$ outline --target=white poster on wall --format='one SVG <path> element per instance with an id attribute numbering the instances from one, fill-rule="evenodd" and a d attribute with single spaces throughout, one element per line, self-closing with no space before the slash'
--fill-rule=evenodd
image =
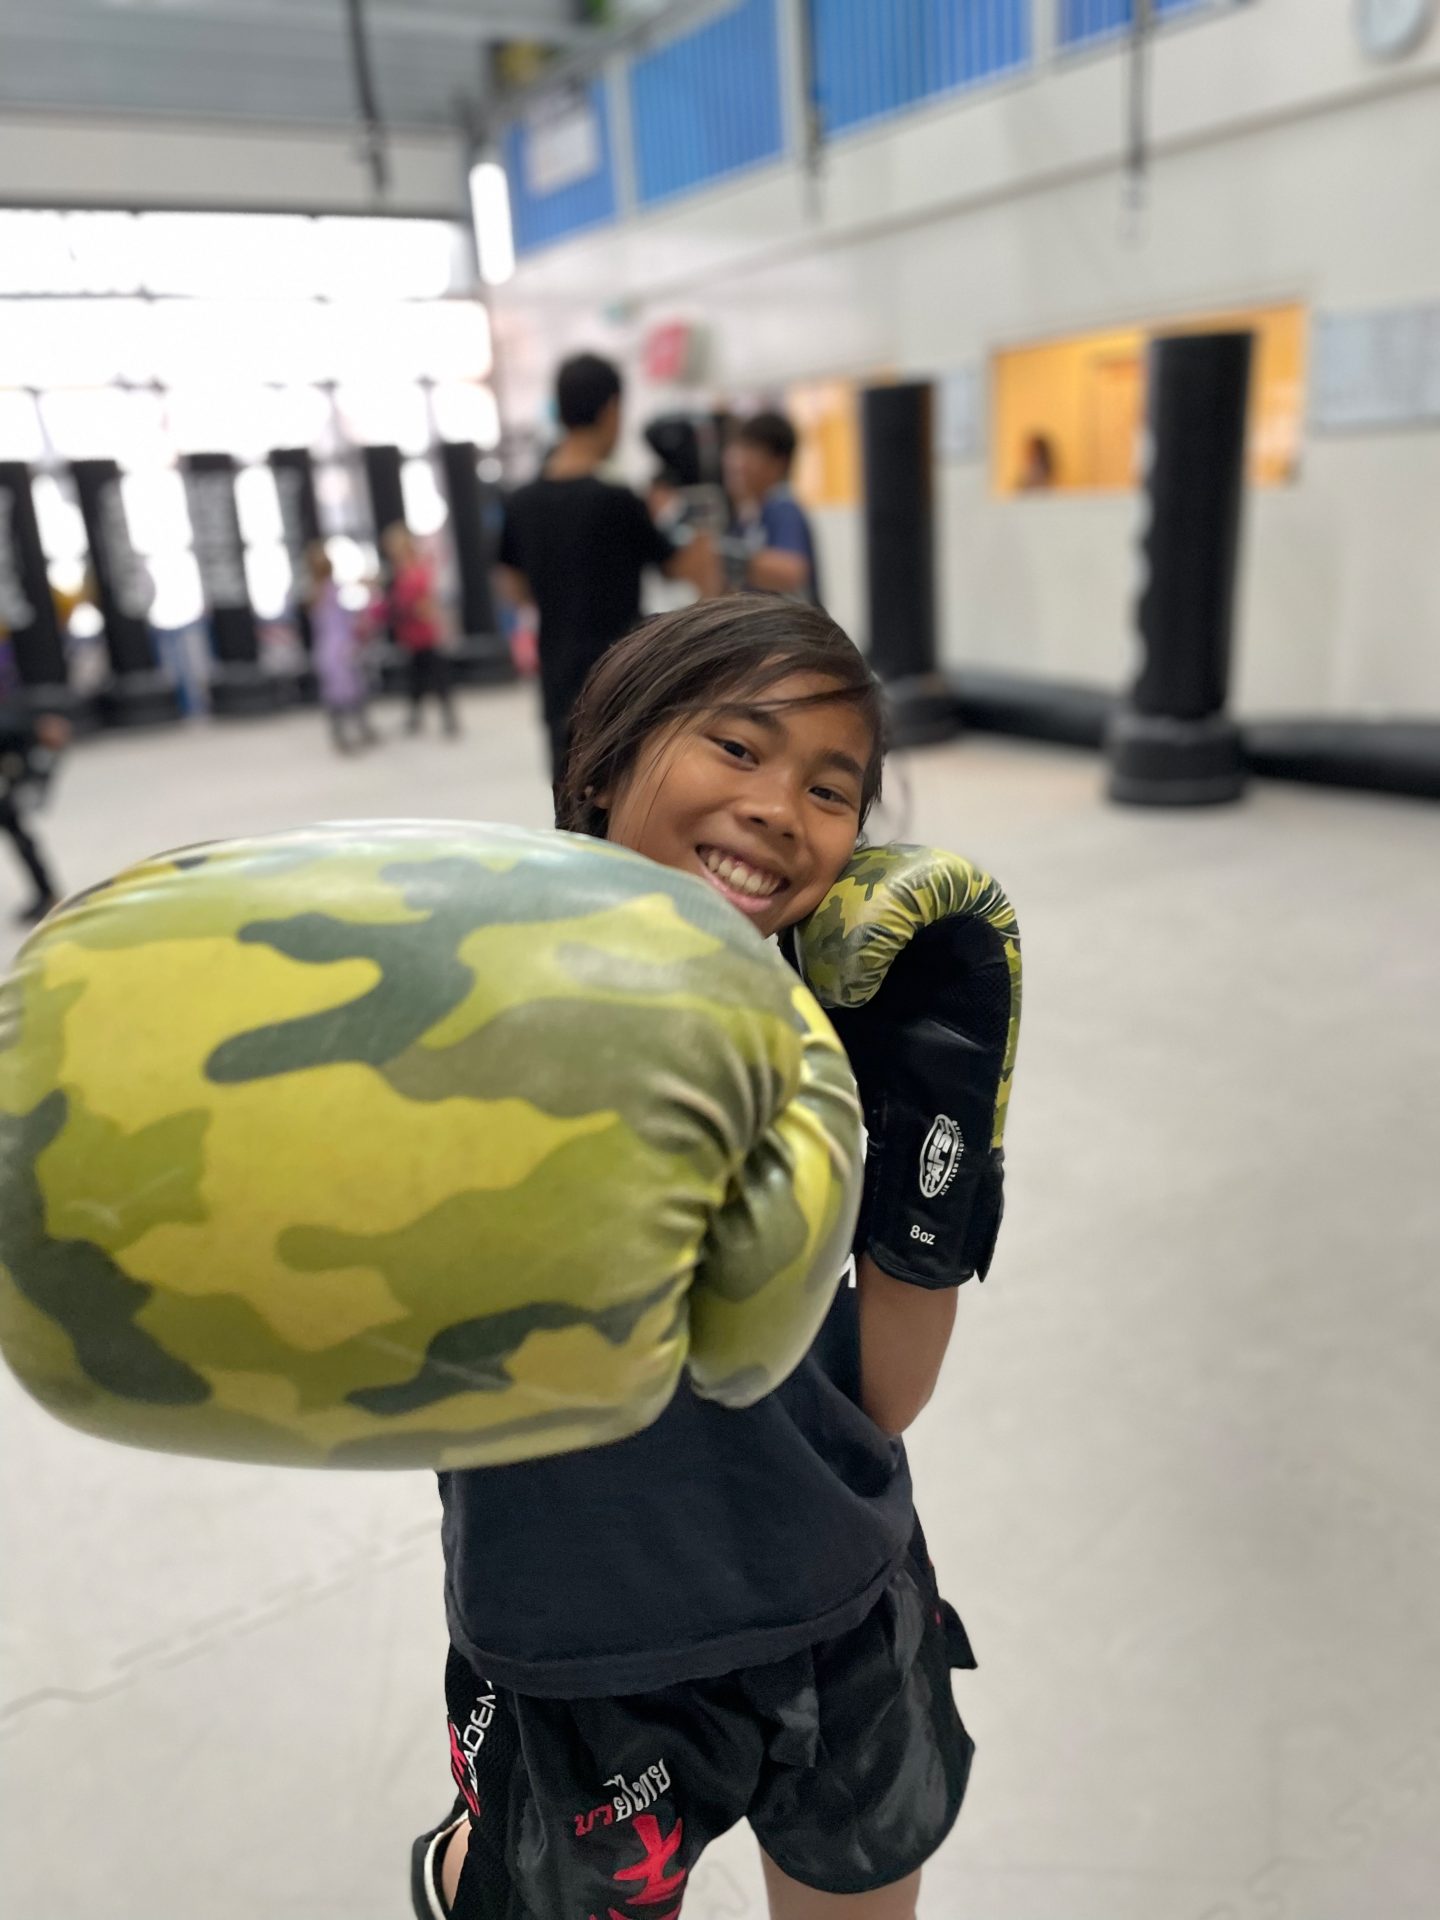
<path id="1" fill-rule="evenodd" d="M 984 390 L 983 369 L 977 365 L 952 370 L 941 377 L 939 387 L 937 452 L 943 461 L 974 461 L 983 457 L 985 446 Z"/>
<path id="2" fill-rule="evenodd" d="M 534 197 L 549 195 L 596 173 L 601 163 L 599 120 L 586 93 L 574 90 L 550 98 L 527 117 L 525 124 L 524 161 L 527 191 Z"/>
<path id="3" fill-rule="evenodd" d="M 1426 309 L 1428 323 L 1421 352 L 1418 388 L 1421 415 L 1427 421 L 1440 424 L 1440 304 Z"/>
<path id="4" fill-rule="evenodd" d="M 1314 429 L 1336 431 L 1440 423 L 1440 306 L 1421 307 L 1320 316 L 1316 323 L 1311 419 Z"/>

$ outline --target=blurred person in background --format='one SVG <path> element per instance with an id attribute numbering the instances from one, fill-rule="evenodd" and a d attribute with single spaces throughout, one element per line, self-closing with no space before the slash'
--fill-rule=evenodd
<path id="1" fill-rule="evenodd" d="M 1053 488 L 1057 482 L 1057 463 L 1053 444 L 1047 435 L 1036 431 L 1027 437 L 1022 456 L 1021 468 L 1017 483 L 1020 491 L 1044 491 Z"/>
<path id="2" fill-rule="evenodd" d="M 360 626 L 355 614 L 343 604 L 324 541 L 314 540 L 305 548 L 310 587 L 308 607 L 312 626 L 313 644 L 312 657 L 320 694 L 336 749 L 345 754 L 378 742 L 367 711 L 369 691 Z"/>
<path id="3" fill-rule="evenodd" d="M 600 471 L 616 449 L 621 427 L 622 380 L 614 364 L 594 354 L 583 353 L 567 359 L 557 371 L 556 400 L 563 436 L 536 480 L 516 490 L 507 503 L 496 575 L 500 594 L 516 608 L 532 602 L 538 613 L 538 649 L 543 718 L 550 744 L 552 780 L 559 780 L 567 750 L 572 712 L 581 687 L 595 662 L 639 621 L 641 613 L 641 576 L 647 566 L 691 584 L 703 595 L 717 591 L 721 582 L 712 540 L 695 534 L 683 546 L 656 526 L 644 502 L 628 488 L 602 478 Z"/>
<path id="4" fill-rule="evenodd" d="M 445 734 L 453 738 L 461 732 L 451 690 L 449 661 L 442 650 L 443 630 L 435 586 L 434 564 L 421 552 L 408 528 L 398 520 L 383 530 L 381 544 L 391 569 L 390 585 L 384 597 L 384 609 L 397 643 L 407 658 L 409 710 L 408 732 L 419 732 L 425 694 L 433 694 L 441 710 Z"/>
<path id="5" fill-rule="evenodd" d="M 41 850 L 26 826 L 22 810 L 48 785 L 57 755 L 70 740 L 69 722 L 54 714 L 32 714 L 18 689 L 10 689 L 0 699 L 0 828 L 9 838 L 34 887 L 34 898 L 15 916 L 21 924 L 35 924 L 55 905 L 60 893 Z"/>
<path id="6" fill-rule="evenodd" d="M 733 514 L 724 547 L 727 585 L 733 590 L 759 589 L 819 602 L 820 594 L 814 541 L 808 518 L 790 489 L 790 476 L 798 441 L 794 425 L 780 412 L 763 411 L 742 422 L 734 431 L 723 454 L 725 485 Z"/>

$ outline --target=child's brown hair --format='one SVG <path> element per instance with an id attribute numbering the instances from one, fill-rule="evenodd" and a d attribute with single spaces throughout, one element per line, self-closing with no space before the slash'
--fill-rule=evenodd
<path id="1" fill-rule="evenodd" d="M 880 793 L 884 746 L 883 710 L 879 685 L 853 642 L 821 608 L 775 595 L 752 593 L 706 600 L 647 622 L 610 649 L 589 673 L 574 714 L 569 749 L 556 792 L 556 826 L 604 838 L 608 817 L 594 796 L 614 789 L 634 767 L 645 741 L 661 728 L 741 697 L 751 701 L 784 678 L 803 672 L 825 677 L 834 687 L 793 704 L 852 703 L 870 725 L 872 748 L 862 784 L 860 825 Z"/>

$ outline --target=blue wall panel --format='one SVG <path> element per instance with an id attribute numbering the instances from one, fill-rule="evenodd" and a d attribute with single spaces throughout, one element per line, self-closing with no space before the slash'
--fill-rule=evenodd
<path id="1" fill-rule="evenodd" d="M 818 98 L 825 130 L 832 134 L 905 108 L 962 86 L 981 82 L 1027 64 L 1031 56 L 1030 0 L 810 0 Z"/>
<path id="2" fill-rule="evenodd" d="M 603 80 L 596 79 L 585 88 L 586 102 L 596 120 L 598 163 L 592 173 L 548 193 L 535 193 L 529 184 L 528 149 L 530 134 L 524 121 L 510 125 L 504 137 L 504 162 L 509 188 L 516 254 L 529 252 L 580 231 L 614 219 L 617 212 L 607 92 Z"/>
<path id="3" fill-rule="evenodd" d="M 1134 0 L 805 0 L 811 11 L 817 98 L 824 129 L 830 136 L 1030 65 L 1032 8 L 1054 7 L 1057 42 L 1070 48 L 1122 32 L 1131 22 Z M 734 0 L 711 19 L 629 63 L 628 80 L 636 200 L 652 205 L 781 156 L 785 143 L 778 0 Z M 524 121 L 509 127 L 503 143 L 517 253 L 526 253 L 615 218 L 618 210 L 607 87 L 597 78 L 585 90 L 597 131 L 598 161 L 589 175 L 549 192 L 533 192 L 526 158 L 530 134 Z M 1155 0 L 1160 19 L 1216 4 L 1214 0 Z"/>
<path id="4" fill-rule="evenodd" d="M 1133 0 L 1058 0 L 1057 39 L 1061 46 L 1072 46 L 1129 27 L 1133 16 Z M 1155 13 L 1160 17 L 1178 14 L 1202 5 L 1212 4 L 1212 0 L 1156 0 Z"/>
<path id="5" fill-rule="evenodd" d="M 781 155 L 784 140 L 776 0 L 741 0 L 713 19 L 633 62 L 630 74 L 630 106 L 634 148 L 636 193 L 640 204 L 652 204 Z"/>

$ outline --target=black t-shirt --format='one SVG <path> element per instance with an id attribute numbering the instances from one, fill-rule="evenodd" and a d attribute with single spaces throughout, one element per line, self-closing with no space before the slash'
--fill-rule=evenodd
<path id="1" fill-rule="evenodd" d="M 539 613 L 540 676 L 546 718 L 567 719 L 591 666 L 639 619 L 641 573 L 646 566 L 661 566 L 673 555 L 673 544 L 653 523 L 643 502 L 628 489 L 590 476 L 555 479 L 542 477 L 517 490 L 508 501 L 498 559 L 527 576 Z"/>
<path id="2" fill-rule="evenodd" d="M 793 1376 L 754 1407 L 737 1413 L 703 1401 L 684 1383 L 660 1419 L 642 1433 L 604 1447 L 507 1467 L 441 1474 L 447 1617 L 452 1640 L 480 1675 L 519 1692 L 575 1699 L 638 1692 L 773 1661 L 855 1626 L 870 1610 L 904 1554 L 915 1520 L 904 1444 L 881 1431 L 859 1408 L 858 1322 L 854 1289 L 842 1286 L 818 1339 Z"/>

